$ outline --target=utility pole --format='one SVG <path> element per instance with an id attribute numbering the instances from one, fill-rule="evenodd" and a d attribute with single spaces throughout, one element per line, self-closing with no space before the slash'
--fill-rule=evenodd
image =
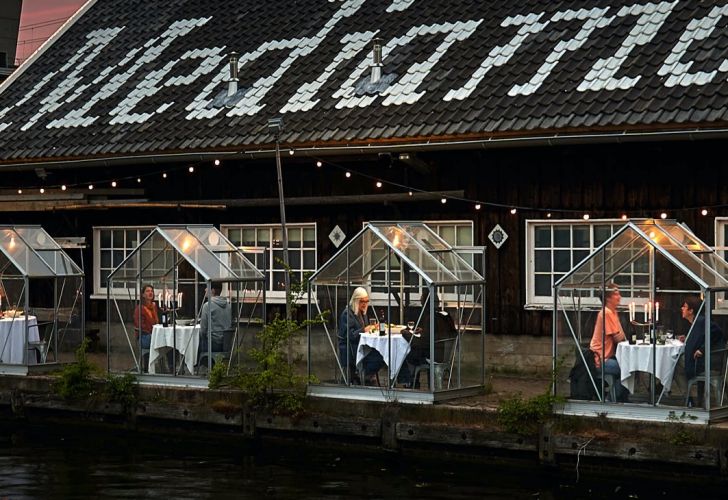
<path id="1" fill-rule="evenodd" d="M 275 140 L 275 152 L 280 214 L 282 230 L 283 261 L 285 270 L 284 277 L 285 294 L 286 298 L 285 303 L 286 305 L 285 316 L 286 321 L 291 319 L 290 291 L 290 284 L 288 244 L 288 239 L 286 223 L 284 195 L 282 176 L 281 158 L 280 151 L 280 135 L 283 129 L 283 119 L 279 117 L 268 120 L 268 129 L 274 134 Z"/>

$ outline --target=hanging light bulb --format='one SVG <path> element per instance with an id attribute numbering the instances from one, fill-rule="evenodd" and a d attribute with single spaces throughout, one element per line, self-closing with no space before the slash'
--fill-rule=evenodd
<path id="1" fill-rule="evenodd" d="M 548 218 L 551 218 L 552 214 L 550 212 L 546 214 L 547 219 Z"/>
<path id="2" fill-rule="evenodd" d="M 348 179 L 349 178 L 351 177 L 351 173 L 347 171 L 345 175 Z"/>
<path id="3" fill-rule="evenodd" d="M 708 210 L 704 208 L 705 209 L 702 209 L 701 213 L 704 217 L 705 216 L 708 214 Z"/>
<path id="4" fill-rule="evenodd" d="M 22 194 L 23 193 L 22 189 L 18 189 L 18 194 Z"/>
<path id="5" fill-rule="evenodd" d="M 510 212 L 511 214 L 515 214 L 517 213 L 517 209 L 514 207 L 515 208 L 511 208 Z"/>
<path id="6" fill-rule="evenodd" d="M 115 180 L 111 182 L 111 186 L 115 188 L 116 186 L 117 188 L 117 183 Z"/>
<path id="7" fill-rule="evenodd" d="M 220 166 L 221 163 L 219 159 L 215 159 L 213 163 L 214 163 L 214 166 Z"/>
<path id="8" fill-rule="evenodd" d="M 411 191 L 409 191 L 408 194 L 409 196 L 413 196 L 413 192 Z"/>
<path id="9" fill-rule="evenodd" d="M 441 203 L 443 204 L 447 203 L 447 199 L 444 197 L 442 198 L 441 199 Z"/>
<path id="10" fill-rule="evenodd" d="M 665 219 L 667 218 L 667 214 L 666 212 L 662 212 L 660 215 L 661 219 Z"/>
<path id="11" fill-rule="evenodd" d="M 45 189 L 44 188 L 40 188 L 40 190 L 39 190 L 41 194 L 44 194 L 45 193 Z"/>
<path id="12" fill-rule="evenodd" d="M 289 151 L 289 155 L 292 156 L 293 156 L 295 152 L 293 151 L 295 150 L 291 149 Z"/>
<path id="13" fill-rule="evenodd" d="M 383 187 L 382 186 L 382 182 L 381 181 L 377 181 L 376 183 L 376 187 L 379 188 Z"/>
<path id="14" fill-rule="evenodd" d="M 88 188 L 89 190 L 93 190 L 94 188 L 93 184 L 89 184 Z"/>
<path id="15" fill-rule="evenodd" d="M 475 210 L 479 210 L 481 209 L 481 205 L 480 203 L 476 203 L 475 206 Z"/>
<path id="16" fill-rule="evenodd" d="M 316 164 L 316 165 L 318 168 L 322 167 L 322 163 L 321 161 L 317 161 Z"/>
<path id="17" fill-rule="evenodd" d="M 141 178 L 137 178 L 137 183 L 141 183 L 142 182 Z"/>
<path id="18" fill-rule="evenodd" d="M 194 166 L 190 166 L 188 169 L 189 174 L 190 173 L 193 173 L 194 171 Z"/>
<path id="19" fill-rule="evenodd" d="M 627 220 L 628 218 L 627 214 L 622 214 L 621 219 L 623 220 Z"/>
<path id="20" fill-rule="evenodd" d="M 65 184 L 61 186 L 61 190 L 64 191 L 66 191 L 67 187 Z"/>
<path id="21" fill-rule="evenodd" d="M 167 178 L 167 174 L 165 171 L 162 175 L 162 176 L 165 180 Z"/>
<path id="22" fill-rule="evenodd" d="M 589 214 L 584 214 L 583 217 L 584 220 L 589 220 L 590 217 Z"/>

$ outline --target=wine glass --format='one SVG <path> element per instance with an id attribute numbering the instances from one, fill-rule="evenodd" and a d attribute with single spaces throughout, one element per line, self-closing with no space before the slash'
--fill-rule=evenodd
<path id="1" fill-rule="evenodd" d="M 672 341 L 674 337 L 674 333 L 673 330 L 669 329 L 668 329 L 666 333 L 666 337 L 668 341 Z"/>
<path id="2" fill-rule="evenodd" d="M 369 318 L 369 324 L 372 328 L 370 329 L 370 333 L 373 333 L 377 329 L 376 327 L 378 323 L 378 320 L 375 318 Z"/>

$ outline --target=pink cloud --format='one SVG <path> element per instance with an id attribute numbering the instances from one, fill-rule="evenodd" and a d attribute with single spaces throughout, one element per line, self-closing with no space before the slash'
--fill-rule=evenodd
<path id="1" fill-rule="evenodd" d="M 21 15 L 20 28 L 16 58 L 23 60 L 27 58 L 71 16 L 84 4 L 86 0 L 24 0 Z M 38 24 L 52 22 L 45 26 L 37 26 Z"/>

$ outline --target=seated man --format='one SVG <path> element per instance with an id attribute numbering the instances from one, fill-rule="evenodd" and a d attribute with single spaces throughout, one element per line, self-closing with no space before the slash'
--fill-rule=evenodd
<path id="1" fill-rule="evenodd" d="M 200 329 L 199 360 L 208 353 L 208 342 L 211 342 L 210 347 L 212 352 L 222 352 L 224 349 L 224 332 L 231 329 L 231 308 L 226 298 L 220 296 L 222 289 L 221 283 L 217 282 L 212 282 L 208 292 L 209 300 L 202 306 L 200 321 Z"/>
<path id="2" fill-rule="evenodd" d="M 412 385 L 412 369 L 409 365 L 415 366 L 426 364 L 428 359 L 431 359 L 430 348 L 430 339 L 431 335 L 430 328 L 429 294 L 425 291 L 421 296 L 420 301 L 425 309 L 416 332 L 403 331 L 403 335 L 410 340 L 410 352 L 400 370 L 398 377 L 398 382 L 417 388 L 421 385 L 416 379 Z M 438 311 L 439 299 L 435 295 L 434 332 L 435 341 L 434 348 L 434 361 L 438 363 L 446 362 L 445 357 L 445 339 L 452 339 L 457 337 L 457 332 L 452 317 L 445 311 Z M 413 332 L 415 337 L 411 338 Z"/>
<path id="3" fill-rule="evenodd" d="M 695 296 L 687 296 L 681 308 L 681 312 L 682 318 L 692 325 L 689 335 L 685 341 L 685 373 L 686 381 L 690 381 L 693 378 L 704 373 L 705 369 L 704 352 L 705 354 L 705 313 L 701 314 L 696 318 L 701 306 L 701 300 Z M 710 327 L 711 349 L 716 349 L 724 344 L 723 333 L 716 323 L 711 321 Z M 704 389 L 704 382 L 698 382 L 697 401 L 693 400 L 692 395 L 688 399 L 688 406 L 702 406 L 702 396 Z"/>
<path id="4" fill-rule="evenodd" d="M 604 306 L 598 313 L 590 345 L 590 349 L 594 356 L 594 361 L 597 372 L 601 373 L 602 362 L 604 366 L 604 374 L 614 375 L 616 399 L 620 402 L 628 402 L 629 391 L 621 383 L 621 370 L 616 358 L 616 347 L 618 343 L 624 341 L 626 338 L 619 319 L 617 309 L 621 299 L 620 291 L 616 285 L 608 285 L 604 293 Z"/>

